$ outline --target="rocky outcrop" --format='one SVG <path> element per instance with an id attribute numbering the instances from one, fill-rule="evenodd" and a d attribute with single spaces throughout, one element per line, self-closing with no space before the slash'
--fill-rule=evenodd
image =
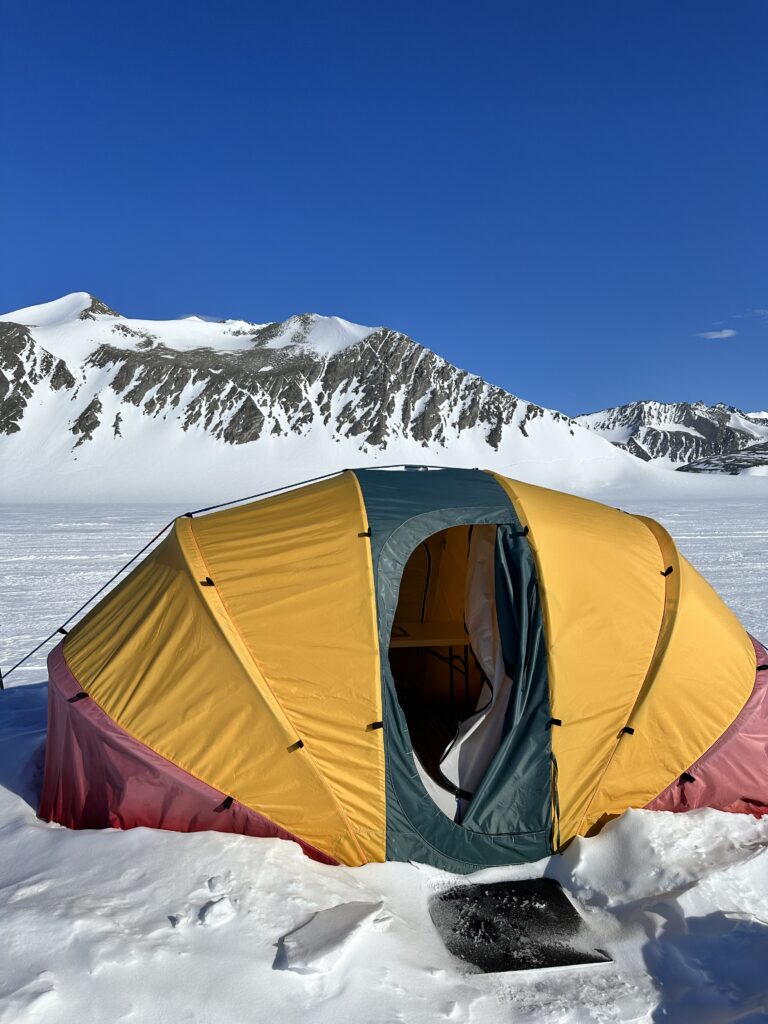
<path id="1" fill-rule="evenodd" d="M 76 380 L 65 362 L 43 349 L 36 343 L 27 327 L 9 322 L 0 322 L 0 434 L 10 434 L 20 431 L 28 403 L 38 385 L 46 386 L 54 391 L 75 389 Z"/>
<path id="2" fill-rule="evenodd" d="M 524 401 L 451 364 L 404 335 L 386 328 L 354 330 L 364 336 L 325 354 L 313 348 L 312 333 L 322 319 L 308 313 L 266 326 L 224 321 L 219 334 L 228 344 L 184 347 L 164 341 L 164 323 L 126 321 L 92 296 L 90 304 L 78 316 L 86 343 L 91 336 L 89 321 L 101 326 L 100 338 L 86 357 L 71 367 L 47 351 L 29 326 L 0 321 L 2 356 L 0 383 L 0 431 L 16 431 L 22 428 L 26 406 L 35 387 L 42 384 L 53 390 L 66 389 L 72 405 L 68 428 L 77 447 L 88 444 L 102 427 L 114 438 L 125 437 L 135 419 L 123 414 L 131 407 L 147 417 L 166 419 L 184 431 L 200 429 L 229 445 L 250 445 L 265 436 L 303 435 L 317 429 L 355 440 L 362 449 L 384 449 L 397 438 L 441 447 L 468 431 L 479 433 L 490 448 L 497 450 L 509 430 L 526 439 L 532 422 L 547 417 L 572 430 L 571 419 Z"/>
<path id="3" fill-rule="evenodd" d="M 753 416 L 734 407 L 721 404 L 710 406 L 703 403 L 664 403 L 643 401 L 576 417 L 577 422 L 599 434 L 619 447 L 646 461 L 663 461 L 674 468 L 740 452 L 768 437 L 768 417 Z"/>

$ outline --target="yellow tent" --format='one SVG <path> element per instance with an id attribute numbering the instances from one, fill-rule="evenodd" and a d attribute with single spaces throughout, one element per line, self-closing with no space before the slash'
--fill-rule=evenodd
<path id="1" fill-rule="evenodd" d="M 464 872 L 483 865 L 535 859 L 630 807 L 642 807 L 688 783 L 680 779 L 729 732 L 754 693 L 757 663 L 768 659 L 657 522 L 575 497 L 478 471 L 361 471 L 211 514 L 181 517 L 151 554 L 75 627 L 51 656 L 50 723 L 41 816 L 75 827 L 147 825 L 184 830 L 210 828 L 297 839 L 312 856 L 352 865 L 387 859 L 417 859 Z M 722 770 L 695 798 L 719 806 Z"/>

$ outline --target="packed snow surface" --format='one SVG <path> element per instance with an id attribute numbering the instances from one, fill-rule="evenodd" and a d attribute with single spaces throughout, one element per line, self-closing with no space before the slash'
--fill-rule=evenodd
<path id="1" fill-rule="evenodd" d="M 519 868 L 492 869 L 462 878 L 416 864 L 371 865 L 353 870 L 310 862 L 293 843 L 208 833 L 185 835 L 148 830 L 77 832 L 39 822 L 34 813 L 40 781 L 46 720 L 45 674 L 40 657 L 27 669 L 14 674 L 0 704 L 0 1024 L 168 1024 L 243 1024 L 247 1022 L 336 1024 L 340 1021 L 485 1024 L 576 1024 L 669 1021 L 685 1024 L 759 1024 L 768 1018 L 768 821 L 707 810 L 681 815 L 631 810 L 593 839 L 578 839 L 561 855 Z M 0 614 L 5 668 L 41 634 L 52 629 L 177 511 L 178 507 L 42 506 L 0 506 Z M 449 955 L 429 921 L 429 897 L 454 884 L 543 876 L 555 877 L 578 904 L 613 964 L 520 974 L 479 975 Z M 755 501 L 626 501 L 625 508 L 659 517 L 694 564 L 705 574 L 758 638 L 768 638 L 768 519 L 763 502 Z"/>

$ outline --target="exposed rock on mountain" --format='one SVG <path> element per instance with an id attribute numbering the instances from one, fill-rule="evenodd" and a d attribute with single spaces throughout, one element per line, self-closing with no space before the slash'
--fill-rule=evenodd
<path id="1" fill-rule="evenodd" d="M 319 472 L 337 465 L 408 461 L 497 466 L 508 469 L 519 462 L 548 481 L 586 473 L 597 478 L 607 464 L 612 474 L 633 462 L 565 416 L 521 399 L 453 365 L 401 333 L 385 327 L 363 327 L 338 318 L 307 314 L 261 325 L 240 320 L 213 321 L 195 316 L 163 322 L 125 318 L 88 293 L 77 293 L 0 316 L 0 461 L 7 479 L 23 479 L 25 493 L 31 462 L 68 486 L 85 483 L 92 492 L 97 469 L 105 486 L 115 477 L 175 477 L 189 472 L 233 480 L 267 466 L 268 475 L 298 479 L 306 465 Z"/>
<path id="2" fill-rule="evenodd" d="M 738 452 L 728 454 L 711 456 L 679 467 L 679 472 L 702 473 L 725 473 L 733 475 L 745 473 L 768 475 L 768 441 L 752 445 Z"/>
<path id="3" fill-rule="evenodd" d="M 748 413 L 724 404 L 709 406 L 704 403 L 661 403 L 649 401 L 640 401 L 576 417 L 576 421 L 619 447 L 646 461 L 654 461 L 670 468 L 678 468 L 693 463 L 704 463 L 711 458 L 732 455 L 768 439 L 768 413 Z"/>
<path id="4" fill-rule="evenodd" d="M 127 318 L 88 293 L 73 293 L 58 300 L 0 315 L 0 499 L 159 500 L 178 495 L 254 492 L 349 466 L 405 462 L 486 467 L 548 485 L 587 492 L 650 478 L 641 461 L 657 460 L 669 467 L 745 450 L 748 444 L 768 440 L 768 414 L 747 415 L 723 406 L 636 404 L 575 420 L 522 399 L 459 368 L 396 330 L 354 324 L 336 317 L 302 314 L 278 324 L 190 316 L 168 322 Z M 738 471 L 701 462 L 701 470 Z"/>

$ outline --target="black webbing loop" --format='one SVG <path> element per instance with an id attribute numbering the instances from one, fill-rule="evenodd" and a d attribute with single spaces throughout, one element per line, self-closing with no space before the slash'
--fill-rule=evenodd
<path id="1" fill-rule="evenodd" d="M 299 749 L 304 747 L 304 742 L 300 739 L 294 743 L 287 748 L 288 752 L 292 752 Z"/>
<path id="2" fill-rule="evenodd" d="M 214 808 L 214 812 L 219 813 L 230 809 L 235 799 L 230 795 L 225 797 L 221 804 Z"/>
<path id="3" fill-rule="evenodd" d="M 208 575 L 205 579 L 200 581 L 201 586 L 211 587 L 215 586 L 214 582 Z"/>
<path id="4" fill-rule="evenodd" d="M 681 781 L 689 783 L 694 783 L 696 780 L 694 776 L 687 772 L 683 772 L 680 777 Z"/>
<path id="5" fill-rule="evenodd" d="M 367 726 L 368 731 L 383 729 L 384 725 L 383 721 L 374 721 Z"/>
<path id="6" fill-rule="evenodd" d="M 372 535 L 370 526 L 366 531 L 358 533 L 358 538 L 370 538 Z"/>
<path id="7" fill-rule="evenodd" d="M 626 734 L 629 735 L 633 735 L 635 731 L 634 727 L 626 726 L 622 728 L 620 735 Z"/>
<path id="8" fill-rule="evenodd" d="M 68 699 L 67 703 L 74 703 L 86 698 L 89 696 L 87 692 L 81 691 Z"/>
<path id="9" fill-rule="evenodd" d="M 62 625 L 57 631 L 57 633 L 59 633 L 65 636 L 68 635 L 69 631 L 65 628 Z"/>
<path id="10" fill-rule="evenodd" d="M 562 726 L 562 720 L 558 718 L 550 718 L 549 723 L 548 721 L 548 726 L 552 727 L 553 726 Z"/>
<path id="11" fill-rule="evenodd" d="M 674 567 L 670 566 L 660 573 L 663 577 L 667 577 L 673 572 L 673 568 Z"/>
<path id="12" fill-rule="evenodd" d="M 768 664 L 758 665 L 756 671 L 760 672 L 761 671 L 768 671 Z"/>

